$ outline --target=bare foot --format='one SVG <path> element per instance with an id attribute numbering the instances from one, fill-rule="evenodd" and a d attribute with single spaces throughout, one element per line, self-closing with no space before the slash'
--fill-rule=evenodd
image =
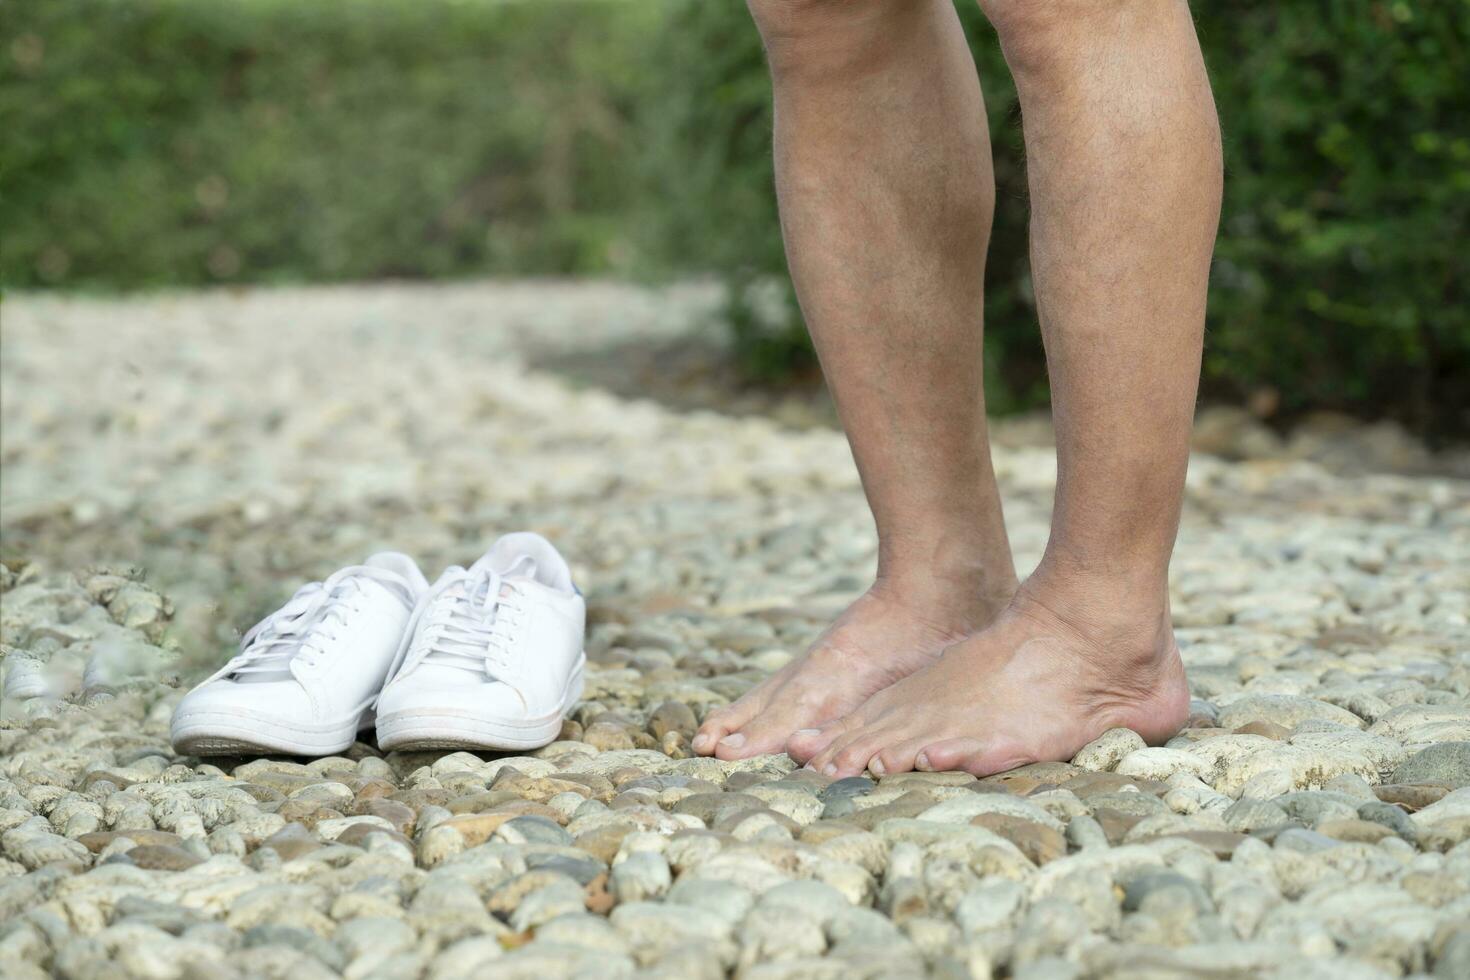
<path id="1" fill-rule="evenodd" d="M 696 752 L 729 760 L 782 751 L 792 733 L 830 722 L 857 708 L 873 694 L 934 661 L 944 649 L 990 622 L 1006 600 L 964 596 L 956 600 L 952 594 L 941 602 L 916 600 L 876 585 L 845 610 L 802 656 L 791 662 L 732 703 L 708 714 L 691 744 Z"/>
<path id="2" fill-rule="evenodd" d="M 1122 628 L 1108 615 L 1091 624 L 1075 616 L 1077 605 L 1047 602 L 1031 591 L 1029 581 L 992 626 L 947 649 L 940 659 L 874 695 L 853 712 L 813 733 L 796 733 L 786 746 L 793 757 L 832 777 L 853 776 L 867 769 L 878 775 L 913 770 L 966 770 L 981 777 L 1038 761 L 1063 761 L 1109 728 L 1126 726 L 1154 745 L 1176 734 L 1188 716 L 1189 691 L 1166 610 L 1142 619 L 1136 627 Z"/>

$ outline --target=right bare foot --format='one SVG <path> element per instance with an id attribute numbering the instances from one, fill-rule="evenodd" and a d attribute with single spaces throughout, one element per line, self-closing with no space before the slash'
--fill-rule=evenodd
<path id="1" fill-rule="evenodd" d="M 791 662 L 731 704 L 708 713 L 691 745 L 697 753 L 729 760 L 783 751 L 788 738 L 797 731 L 817 728 L 854 710 L 872 695 L 934 661 L 945 648 L 989 624 L 1010 599 L 1009 594 L 991 597 L 944 595 L 929 601 L 896 595 L 894 591 L 876 585 L 847 608 L 801 657 Z"/>

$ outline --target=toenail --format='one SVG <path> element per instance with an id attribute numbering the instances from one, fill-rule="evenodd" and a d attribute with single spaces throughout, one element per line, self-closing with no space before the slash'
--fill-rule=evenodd
<path id="1" fill-rule="evenodd" d="M 931 770 L 931 765 L 926 753 L 921 752 L 917 756 L 915 762 L 916 768 L 927 771 Z"/>
<path id="2" fill-rule="evenodd" d="M 793 734 L 795 736 L 812 736 L 820 733 L 820 729 L 812 728 L 796 730 Z"/>
<path id="3" fill-rule="evenodd" d="M 742 733 L 734 733 L 723 737 L 719 743 L 731 748 L 739 748 L 745 744 L 746 738 Z"/>
<path id="4" fill-rule="evenodd" d="M 836 774 L 837 770 L 835 763 L 828 763 L 823 770 L 824 774 L 831 776 Z"/>
<path id="5" fill-rule="evenodd" d="M 882 777 L 886 772 L 886 768 L 880 758 L 875 758 L 869 762 L 869 768 L 873 774 Z"/>

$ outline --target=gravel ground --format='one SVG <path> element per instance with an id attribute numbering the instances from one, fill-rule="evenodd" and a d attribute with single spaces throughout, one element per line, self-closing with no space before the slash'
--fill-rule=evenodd
<path id="1" fill-rule="evenodd" d="M 875 540 L 841 435 L 582 390 L 524 365 L 560 352 L 677 336 L 711 300 L 710 291 L 548 283 L 221 293 L 113 302 L 12 296 L 4 305 L 2 626 L 6 673 L 0 724 L 0 972 L 7 976 L 268 977 L 720 977 L 1315 977 L 1470 976 L 1470 484 L 1445 477 L 1341 476 L 1308 460 L 1193 460 L 1172 601 L 1196 702 L 1190 728 L 1163 749 L 1111 731 L 1073 759 L 981 780 L 950 772 L 827 781 L 777 755 L 730 764 L 688 755 L 696 720 L 799 652 L 872 575 Z M 499 531 L 539 528 L 565 549 L 590 599 L 588 693 L 556 743 L 528 756 L 388 753 L 360 743 L 342 758 L 181 759 L 167 746 L 167 717 L 189 681 L 225 657 L 237 634 L 309 578 L 388 546 L 413 552 L 429 570 L 474 558 Z M 1023 572 L 1044 545 L 1055 467 L 1046 448 L 998 448 L 996 463 Z"/>

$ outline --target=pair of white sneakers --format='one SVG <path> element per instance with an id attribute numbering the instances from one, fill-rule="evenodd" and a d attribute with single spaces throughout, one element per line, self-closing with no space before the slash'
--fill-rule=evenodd
<path id="1" fill-rule="evenodd" d="M 529 531 L 504 535 L 470 568 L 451 567 L 431 586 L 412 558 L 386 551 L 301 588 L 290 600 L 244 635 L 239 654 L 185 696 L 174 712 L 170 733 L 176 752 L 194 755 L 273 753 L 328 756 L 349 748 L 362 730 L 374 724 L 381 749 L 531 749 L 551 743 L 583 691 L 585 604 L 564 559 L 547 539 Z"/>

